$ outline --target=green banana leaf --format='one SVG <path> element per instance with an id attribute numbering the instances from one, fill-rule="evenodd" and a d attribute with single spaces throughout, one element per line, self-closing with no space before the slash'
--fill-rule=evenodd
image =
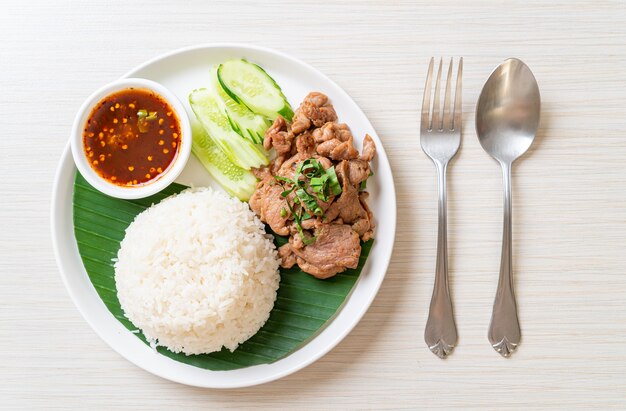
<path id="1" fill-rule="evenodd" d="M 330 319 L 338 312 L 357 280 L 371 248 L 373 240 L 362 244 L 362 252 L 357 269 L 345 271 L 328 280 L 319 280 L 296 268 L 280 270 L 281 279 L 276 302 L 267 322 L 255 335 L 232 352 L 225 349 L 216 353 L 188 356 L 181 353 L 176 354 L 163 347 L 157 347 L 159 353 L 177 361 L 209 370 L 232 370 L 260 364 L 272 363 L 292 353 L 317 334 Z M 138 214 L 153 204 L 188 187 L 175 183 L 156 195 L 141 200 L 124 200 L 108 197 L 95 189 L 77 172 L 74 187 L 73 207 L 74 229 L 79 252 L 91 282 L 109 311 L 130 331 L 138 329 L 124 315 L 117 297 L 112 258 L 116 257 L 126 229 Z M 275 242 L 278 247 L 286 242 L 286 238 L 275 236 Z M 140 332 L 134 334 L 146 344 L 145 336 Z"/>

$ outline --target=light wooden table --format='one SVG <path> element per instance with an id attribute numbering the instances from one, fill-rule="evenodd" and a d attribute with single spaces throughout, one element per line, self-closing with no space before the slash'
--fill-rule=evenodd
<path id="1" fill-rule="evenodd" d="M 626 408 L 626 2 L 520 1 L 431 1 L 291 2 L 273 3 L 257 1 L 175 2 L 154 0 L 147 2 L 54 2 L 4 1 L 0 11 L 0 408 L 127 409 L 233 409 L 399 409 L 468 407 L 477 408 Z M 399 223 L 393 259 L 381 291 L 361 323 L 337 348 L 313 365 L 282 380 L 249 389 L 217 391 L 190 388 L 165 381 L 135 367 L 107 347 L 80 317 L 63 286 L 53 257 L 49 231 L 49 203 L 54 172 L 66 142 L 73 116 L 84 98 L 96 88 L 157 54 L 183 46 L 217 41 L 247 42 L 279 49 L 311 63 L 342 86 L 366 112 L 381 137 L 392 163 L 398 195 Z M 480 148 L 474 131 L 473 110 L 480 88 L 494 66 L 510 55 L 520 57 L 534 70 L 543 98 L 542 123 L 538 141 L 514 170 L 514 265 L 523 343 L 511 359 L 504 360 L 489 346 L 486 336 L 497 277 L 501 234 L 501 179 L 498 167 Z M 438 359 L 424 346 L 423 333 L 433 280 L 436 227 L 435 169 L 421 151 L 418 139 L 418 113 L 428 58 L 439 56 L 465 56 L 463 147 L 450 169 L 449 220 L 451 282 L 460 339 L 455 354 L 445 362 Z"/>

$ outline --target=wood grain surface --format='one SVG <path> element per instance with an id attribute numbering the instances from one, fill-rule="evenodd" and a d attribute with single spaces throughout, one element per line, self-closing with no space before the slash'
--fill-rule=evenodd
<path id="1" fill-rule="evenodd" d="M 51 2 L 3 0 L 0 10 L 0 403 L 2 409 L 334 409 L 530 408 L 597 409 L 626 408 L 626 3 L 622 1 L 303 1 L 270 2 L 250 1 Z M 309 62 L 343 87 L 366 112 L 384 143 L 392 165 L 398 197 L 399 222 L 393 259 L 381 291 L 363 320 L 339 346 L 312 366 L 279 381 L 246 389 L 221 391 L 190 388 L 163 380 L 132 365 L 105 345 L 82 319 L 63 286 L 52 252 L 49 224 L 50 197 L 54 174 L 77 108 L 93 90 L 155 55 L 186 45 L 225 41 L 244 42 L 276 48 Z M 539 83 L 543 102 L 541 128 L 536 144 L 514 168 L 514 271 L 523 335 L 522 345 L 510 360 L 503 359 L 489 346 L 486 336 L 499 268 L 502 202 L 500 169 L 479 146 L 474 129 L 474 106 L 483 83 L 494 67 L 510 55 L 521 58 L 532 68 Z M 422 339 L 433 281 L 436 239 L 436 184 L 434 167 L 420 149 L 418 112 L 428 60 L 432 56 L 465 56 L 463 147 L 449 169 L 449 239 L 451 284 L 460 339 L 454 355 L 444 362 L 430 353 Z"/>

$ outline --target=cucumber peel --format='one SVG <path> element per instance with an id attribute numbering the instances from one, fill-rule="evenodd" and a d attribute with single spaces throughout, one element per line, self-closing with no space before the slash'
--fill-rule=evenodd
<path id="1" fill-rule="evenodd" d="M 271 124 L 264 116 L 254 113 L 246 106 L 236 101 L 224 90 L 219 82 L 217 72 L 217 65 L 211 72 L 211 78 L 213 86 L 219 97 L 226 115 L 234 131 L 255 144 L 262 144 L 265 133 Z"/>
<path id="2" fill-rule="evenodd" d="M 247 170 L 269 164 L 269 160 L 266 153 L 260 148 L 234 131 L 228 117 L 223 110 L 218 96 L 213 92 L 207 89 L 198 89 L 191 92 L 189 96 L 190 105 L 200 123 L 208 135 L 213 141 L 223 152 L 230 162 L 239 167 Z"/>
<path id="3" fill-rule="evenodd" d="M 210 174 L 227 192 L 243 201 L 248 201 L 255 189 L 257 181 L 256 177 L 249 171 L 234 165 L 222 151 L 208 135 L 202 126 L 197 122 L 192 122 L 192 152 Z"/>
<path id="4" fill-rule="evenodd" d="M 249 62 L 243 59 L 237 60 L 230 60 L 218 66 L 217 73 L 218 82 L 224 91 L 236 102 L 246 106 L 253 112 L 260 114 L 273 121 L 280 115 L 290 122 L 293 116 L 293 111 L 287 100 L 278 85 L 274 80 L 264 69 L 257 65 Z"/>

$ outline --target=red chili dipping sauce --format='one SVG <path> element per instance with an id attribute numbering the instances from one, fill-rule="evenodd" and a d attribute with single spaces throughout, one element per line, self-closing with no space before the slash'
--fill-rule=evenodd
<path id="1" fill-rule="evenodd" d="M 90 113 L 83 132 L 83 146 L 90 165 L 102 178 L 117 185 L 130 186 L 146 184 L 167 170 L 175 158 L 180 145 L 181 133 L 180 122 L 171 106 L 164 98 L 152 91 L 145 89 L 129 88 L 112 94 L 100 101 Z"/>

